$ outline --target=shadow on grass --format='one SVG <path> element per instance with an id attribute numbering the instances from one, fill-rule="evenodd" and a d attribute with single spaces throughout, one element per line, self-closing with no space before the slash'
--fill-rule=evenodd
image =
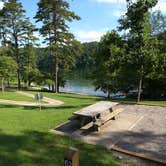
<path id="1" fill-rule="evenodd" d="M 49 107 L 43 106 L 41 107 L 43 111 L 44 110 L 61 110 L 66 111 L 68 109 L 77 109 L 75 110 L 91 105 L 89 104 L 81 104 L 79 105 L 67 105 L 57 106 Z M 38 110 L 39 108 L 39 106 L 26 106 L 12 105 L 2 104 L 1 103 L 0 108 L 23 108 L 25 110 Z"/>
<path id="2" fill-rule="evenodd" d="M 0 108 L 16 108 L 21 107 L 23 106 L 16 105 L 4 104 L 0 104 Z"/>
<path id="3" fill-rule="evenodd" d="M 81 142 L 77 141 L 73 141 L 72 139 L 65 137 L 54 135 L 50 133 L 35 131 L 26 131 L 21 135 L 11 135 L 5 134 L 0 132 L 0 165 L 5 166 L 11 166 L 26 165 L 30 166 L 33 165 L 38 166 L 36 165 L 45 166 L 58 166 L 63 165 L 64 156 L 66 148 L 69 146 L 73 146 L 79 149 L 80 149 L 80 166 L 92 166 L 96 165 L 103 166 L 109 166 L 111 165 L 116 166 L 121 165 L 113 159 L 109 153 L 108 153 L 103 149 L 99 147 L 81 143 Z M 105 161 L 108 160 L 108 162 Z"/>
<path id="4" fill-rule="evenodd" d="M 89 104 L 81 104 L 79 105 L 64 105 L 60 106 L 50 107 L 43 106 L 41 107 L 43 111 L 44 110 L 61 110 L 66 111 L 68 109 L 79 109 L 83 107 L 89 106 Z M 24 106 L 24 110 L 35 110 L 39 108 L 38 106 L 34 107 L 35 106 Z"/>
<path id="5" fill-rule="evenodd" d="M 92 96 L 91 97 L 87 95 L 86 97 L 86 95 L 84 96 L 85 95 L 72 94 L 69 95 L 68 93 L 68 95 L 63 93 L 60 93 L 60 96 L 57 97 L 63 97 L 71 99 L 75 99 L 88 100 L 92 100 L 92 99 L 96 101 L 102 100 L 102 97 Z"/>

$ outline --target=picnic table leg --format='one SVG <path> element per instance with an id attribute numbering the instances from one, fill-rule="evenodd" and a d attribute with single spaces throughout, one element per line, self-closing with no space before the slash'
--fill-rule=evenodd
<path id="1" fill-rule="evenodd" d="M 80 126 L 82 126 L 80 127 L 84 126 L 85 122 L 85 118 L 81 118 Z"/>
<path id="2" fill-rule="evenodd" d="M 96 125 L 93 125 L 93 130 L 98 132 L 99 130 L 100 132 L 100 127 Z"/>
<path id="3" fill-rule="evenodd" d="M 112 119 L 112 120 L 116 120 L 116 119 L 115 115 Z"/>

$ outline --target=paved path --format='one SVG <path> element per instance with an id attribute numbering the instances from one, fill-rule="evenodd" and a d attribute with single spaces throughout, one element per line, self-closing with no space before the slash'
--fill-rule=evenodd
<path id="1" fill-rule="evenodd" d="M 7 104 L 19 105 L 28 106 L 37 106 L 40 105 L 36 102 L 20 101 L 8 100 L 0 99 L 0 103 Z M 49 106 L 47 107 L 52 106 L 56 106 L 64 104 L 65 103 L 59 100 L 52 99 L 50 98 L 45 97 L 41 100 L 47 103 L 41 103 L 41 106 Z M 34 98 L 34 95 L 29 93 L 20 91 L 16 91 L 16 93 L 20 94 L 25 96 Z"/>

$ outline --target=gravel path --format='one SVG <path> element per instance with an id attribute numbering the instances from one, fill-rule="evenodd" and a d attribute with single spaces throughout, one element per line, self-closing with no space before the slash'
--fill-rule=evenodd
<path id="1" fill-rule="evenodd" d="M 36 102 L 20 101 L 8 100 L 0 99 L 0 103 L 5 104 L 21 105 L 26 106 L 37 106 L 40 104 Z M 52 99 L 50 98 L 45 97 L 41 100 L 47 103 L 41 103 L 41 106 L 49 106 L 47 107 L 52 106 L 56 106 L 64 104 L 65 103 L 59 100 Z M 34 98 L 34 95 L 26 92 L 18 91 L 16 93 L 20 94 L 25 96 Z"/>

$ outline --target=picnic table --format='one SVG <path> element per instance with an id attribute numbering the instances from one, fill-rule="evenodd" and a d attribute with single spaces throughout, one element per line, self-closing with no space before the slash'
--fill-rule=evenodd
<path id="1" fill-rule="evenodd" d="M 102 101 L 101 101 L 99 102 L 98 102 L 94 104 L 84 108 L 80 110 L 73 113 L 75 119 L 79 119 L 81 127 L 85 125 L 87 123 L 91 123 L 92 121 L 95 125 L 100 123 L 95 123 L 100 121 L 101 121 L 101 118 L 99 117 L 102 117 L 102 123 L 99 124 L 103 125 L 107 120 L 108 122 L 110 116 L 110 118 L 114 118 L 116 114 L 115 115 L 115 111 L 114 114 L 110 114 L 112 111 L 113 113 L 113 107 L 114 107 L 120 103 L 116 102 Z M 100 125 L 99 126 L 100 128 Z"/>

